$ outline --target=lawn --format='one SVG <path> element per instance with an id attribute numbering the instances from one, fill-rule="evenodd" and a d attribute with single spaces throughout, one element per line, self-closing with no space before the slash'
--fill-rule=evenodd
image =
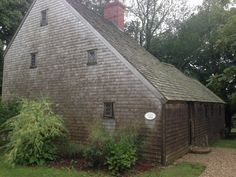
<path id="1" fill-rule="evenodd" d="M 221 139 L 217 141 L 211 146 L 215 147 L 226 148 L 235 148 L 236 150 L 236 139 L 232 140 L 234 139 Z"/>
<path id="2" fill-rule="evenodd" d="M 79 171 L 68 169 L 57 169 L 45 167 L 18 167 L 10 168 L 5 165 L 1 163 L 0 166 L 0 177 L 109 177 L 111 176 L 102 172 L 93 172 Z M 203 165 L 197 164 L 191 164 L 187 162 L 183 162 L 166 168 L 162 168 L 162 169 L 157 167 L 152 169 L 152 170 L 140 173 L 130 173 L 130 175 L 128 176 L 139 177 L 197 177 L 203 172 L 205 168 Z"/>
<path id="3" fill-rule="evenodd" d="M 140 174 L 135 176 L 136 177 L 196 177 L 200 176 L 203 171 L 205 170 L 205 166 L 197 163 L 192 164 L 187 162 L 181 162 L 181 163 L 165 168 L 160 170 L 160 168 L 157 168 Z"/>

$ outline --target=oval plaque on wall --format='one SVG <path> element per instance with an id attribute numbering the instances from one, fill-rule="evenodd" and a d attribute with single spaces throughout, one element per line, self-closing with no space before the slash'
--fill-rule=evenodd
<path id="1" fill-rule="evenodd" d="M 152 112 L 149 112 L 145 114 L 145 118 L 148 120 L 154 120 L 156 118 L 156 114 Z"/>

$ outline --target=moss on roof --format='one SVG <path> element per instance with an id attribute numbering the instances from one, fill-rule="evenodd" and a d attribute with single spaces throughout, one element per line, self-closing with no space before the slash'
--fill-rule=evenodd
<path id="1" fill-rule="evenodd" d="M 88 9 L 77 0 L 66 0 L 73 8 L 77 10 L 79 14 L 83 16 L 106 40 L 129 62 L 160 92 L 168 101 L 190 101 L 207 102 L 224 103 L 224 101 L 217 96 L 207 88 L 198 81 L 189 77 L 185 75 L 180 71 L 172 65 L 161 62 L 142 47 L 131 37 L 118 29 L 114 24 L 106 20 L 92 11 Z"/>

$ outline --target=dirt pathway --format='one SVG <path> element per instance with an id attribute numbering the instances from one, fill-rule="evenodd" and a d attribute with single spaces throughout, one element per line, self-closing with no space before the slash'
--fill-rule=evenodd
<path id="1" fill-rule="evenodd" d="M 230 149 L 216 148 L 212 148 L 212 152 L 208 154 L 201 155 L 197 154 L 188 154 L 186 155 L 182 158 L 179 160 L 182 161 L 197 162 L 205 164 L 207 168 L 206 169 L 200 177 L 236 177 L 236 149 Z"/>

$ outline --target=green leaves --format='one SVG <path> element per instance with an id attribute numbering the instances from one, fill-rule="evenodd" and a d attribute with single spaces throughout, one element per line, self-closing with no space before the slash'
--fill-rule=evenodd
<path id="1" fill-rule="evenodd" d="M 5 128 L 11 130 L 8 135 L 9 142 L 6 146 L 6 155 L 5 153 L 6 161 L 11 165 L 19 164 L 24 165 L 28 165 L 35 164 L 40 165 L 44 164 L 48 160 L 54 160 L 56 157 L 56 150 L 55 146 L 52 141 L 58 137 L 65 136 L 66 130 L 64 126 L 62 118 L 54 113 L 51 109 L 51 104 L 48 100 L 44 99 L 37 101 L 33 101 L 25 99 L 21 99 L 21 104 L 22 104 L 19 115 L 8 120 L 5 124 Z"/>
<path id="2" fill-rule="evenodd" d="M 116 175 L 119 174 L 119 173 L 131 168 L 135 163 L 137 159 L 137 147 L 126 138 L 120 137 L 119 141 L 116 142 L 111 145 L 106 158 L 106 164 L 108 165 L 108 169 L 112 171 L 112 173 Z M 135 141 L 134 139 L 133 141 Z"/>
<path id="3" fill-rule="evenodd" d="M 97 120 L 100 121 L 90 124 L 88 144 L 84 145 L 84 156 L 88 166 L 93 167 L 100 167 L 106 165 L 113 175 L 118 175 L 123 172 L 129 169 L 134 165 L 137 160 L 139 146 L 142 140 L 138 137 L 139 125 L 126 126 L 128 125 L 119 125 L 118 131 L 113 134 L 109 134 L 104 128 L 101 123 L 101 120 Z"/>
<path id="4" fill-rule="evenodd" d="M 207 86 L 218 95 L 225 100 L 228 101 L 233 98 L 235 97 L 233 96 L 236 92 L 236 87 L 235 89 L 236 81 L 236 65 L 227 68 L 220 74 L 216 74 L 212 76 L 209 78 Z"/>

